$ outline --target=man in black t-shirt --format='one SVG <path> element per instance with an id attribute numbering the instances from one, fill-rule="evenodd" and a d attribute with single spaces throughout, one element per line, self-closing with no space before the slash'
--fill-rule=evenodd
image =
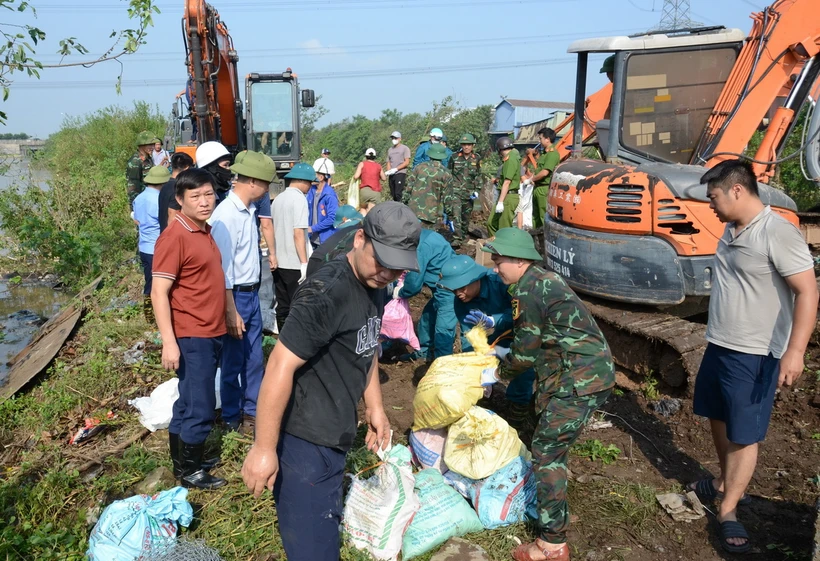
<path id="1" fill-rule="evenodd" d="M 171 164 L 172 170 L 171 179 L 163 185 L 160 191 L 159 198 L 158 219 L 159 217 L 160 232 L 164 231 L 168 224 L 170 215 L 169 210 L 173 210 L 175 215 L 181 208 L 175 197 L 175 189 L 176 177 L 182 172 L 194 166 L 194 162 L 190 155 L 182 152 L 176 152 L 171 158 Z"/>
<path id="2" fill-rule="evenodd" d="M 393 201 L 377 204 L 365 217 L 362 228 L 355 232 L 352 250 L 344 257 L 329 261 L 305 281 L 296 292 L 290 312 L 268 362 L 258 398 L 255 439 L 242 468 L 243 480 L 256 498 L 267 488 L 273 489 L 284 548 L 289 561 L 334 561 L 339 559 L 339 527 L 342 510 L 342 485 L 346 453 L 352 445 L 356 434 L 358 401 L 364 397 L 367 447 L 374 451 L 389 445 L 390 425 L 383 408 L 378 372 L 378 346 L 386 286 L 398 278 L 404 270 L 418 270 L 417 249 L 422 225 L 407 206 Z"/>

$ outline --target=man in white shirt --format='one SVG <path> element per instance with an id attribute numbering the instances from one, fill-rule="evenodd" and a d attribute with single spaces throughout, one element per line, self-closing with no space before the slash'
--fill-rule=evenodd
<path id="1" fill-rule="evenodd" d="M 241 424 L 247 432 L 251 432 L 256 414 L 256 402 L 264 371 L 262 343 L 262 318 L 258 292 L 260 282 L 259 235 L 256 218 L 257 206 L 253 203 L 267 195 L 269 185 L 275 173 L 275 165 L 271 158 L 260 153 L 244 151 L 238 154 L 231 170 L 238 175 L 223 204 L 216 208 L 210 220 L 212 235 L 220 251 L 226 291 L 226 322 L 228 333 L 223 346 L 221 364 L 221 384 L 222 418 L 229 429 L 238 430 Z"/>
<path id="2" fill-rule="evenodd" d="M 759 444 L 765 438 L 777 387 L 794 385 L 804 370 L 804 353 L 816 322 L 818 294 L 810 252 L 798 229 L 760 200 L 755 174 L 750 164 L 739 160 L 726 160 L 708 171 L 701 179 L 714 212 L 726 226 L 716 250 L 706 338 L 709 342 L 696 381 L 693 405 L 694 413 L 708 418 L 720 466 L 720 476 L 703 479 L 688 486 L 704 500 L 721 499 L 718 515 L 721 546 L 730 553 L 744 553 L 752 547 L 748 534 L 737 518 L 737 506 L 747 504 L 752 500 L 744 493 L 755 471 Z"/>
<path id="3" fill-rule="evenodd" d="M 305 196 L 316 179 L 316 174 L 313 168 L 305 163 L 297 163 L 285 177 L 288 182 L 287 189 L 273 200 L 272 208 L 275 244 L 278 267 L 273 273 L 276 301 L 276 314 L 277 326 L 280 332 L 289 313 L 291 302 L 299 284 L 305 280 L 309 255 L 307 232 L 309 225 L 309 217 L 307 201 Z"/>

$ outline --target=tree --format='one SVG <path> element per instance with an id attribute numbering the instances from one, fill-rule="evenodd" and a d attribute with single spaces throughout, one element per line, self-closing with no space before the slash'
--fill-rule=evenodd
<path id="1" fill-rule="evenodd" d="M 3 102 L 8 99 L 13 81 L 11 76 L 16 72 L 39 78 L 41 69 L 78 66 L 89 67 L 102 62 L 117 61 L 124 56 L 136 52 L 145 42 L 148 27 L 153 26 L 152 15 L 160 12 L 154 0 L 128 0 L 127 14 L 130 19 L 136 21 L 136 27 L 111 32 L 109 38 L 113 40 L 112 44 L 102 56 L 88 60 L 78 61 L 62 61 L 56 64 L 45 65 L 35 58 L 37 45 L 46 38 L 46 34 L 42 29 L 30 24 L 16 24 L 0 22 L 0 85 L 3 91 Z M 68 37 L 60 40 L 57 54 L 67 58 L 70 54 L 88 55 L 88 50 L 74 37 Z M 0 0 L 0 9 L 27 14 L 34 18 L 38 17 L 35 9 L 27 0 Z M 122 72 L 119 73 L 115 86 L 117 93 L 121 91 Z M 0 110 L 0 123 L 5 124 L 6 113 Z"/>

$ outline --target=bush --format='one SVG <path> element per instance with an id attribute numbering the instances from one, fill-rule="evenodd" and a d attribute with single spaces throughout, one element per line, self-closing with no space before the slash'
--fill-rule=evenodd
<path id="1" fill-rule="evenodd" d="M 61 130 L 49 138 L 43 156 L 37 159 L 52 173 L 46 189 L 32 182 L 16 186 L 0 194 L 0 215 L 6 234 L 28 255 L 40 260 L 40 265 L 48 268 L 70 283 L 75 285 L 105 269 L 119 264 L 125 256 L 134 253 L 136 245 L 136 230 L 131 219 L 126 190 L 125 166 L 135 150 L 134 139 L 138 131 L 149 130 L 161 136 L 168 119 L 146 103 L 137 103 L 132 110 L 115 107 L 109 107 L 87 116 L 65 120 Z"/>

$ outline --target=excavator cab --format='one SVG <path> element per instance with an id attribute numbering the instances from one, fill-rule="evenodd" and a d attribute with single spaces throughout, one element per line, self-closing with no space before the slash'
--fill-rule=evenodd
<path id="1" fill-rule="evenodd" d="M 264 153 L 272 158 L 276 164 L 277 172 L 280 177 L 284 176 L 301 157 L 300 118 L 300 91 L 296 75 L 289 68 L 286 72 L 277 74 L 265 73 L 251 73 L 246 80 L 246 105 L 246 144 L 249 149 Z M 312 90 L 302 90 L 301 95 L 301 107 L 312 107 L 315 102 L 315 97 Z"/>

